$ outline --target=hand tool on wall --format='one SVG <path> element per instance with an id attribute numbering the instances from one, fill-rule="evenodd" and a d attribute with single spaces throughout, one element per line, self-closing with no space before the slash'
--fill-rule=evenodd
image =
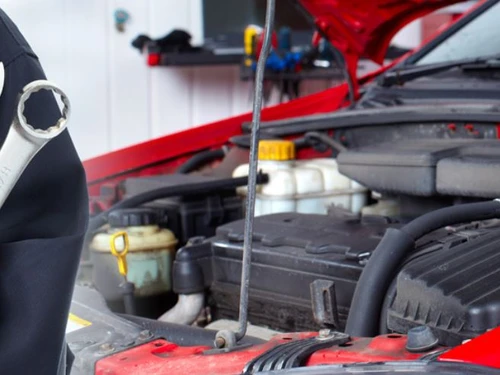
<path id="1" fill-rule="evenodd" d="M 286 95 L 290 101 L 291 100 L 299 97 L 300 89 L 300 81 L 299 76 L 295 77 L 293 75 L 300 72 L 302 68 L 305 52 L 301 51 L 296 52 L 292 50 L 292 36 L 291 29 L 287 27 L 282 27 L 277 33 L 273 31 L 272 38 L 272 49 L 266 62 L 266 72 L 271 75 L 271 82 L 278 87 L 280 94 L 280 103 Z M 256 60 L 259 56 L 262 48 L 263 30 L 252 36 L 250 27 L 245 30 L 245 47 L 250 41 L 251 36 L 255 42 L 251 46 L 255 47 L 251 54 L 246 53 L 245 66 L 250 66 L 255 73 L 257 65 Z M 249 65 L 249 56 L 254 58 Z"/>
<path id="2" fill-rule="evenodd" d="M 249 25 L 244 32 L 244 38 L 245 60 L 245 66 L 250 67 L 252 66 L 253 60 L 255 58 L 256 50 L 256 43 L 257 37 L 263 30 L 257 26 L 253 25 Z"/>

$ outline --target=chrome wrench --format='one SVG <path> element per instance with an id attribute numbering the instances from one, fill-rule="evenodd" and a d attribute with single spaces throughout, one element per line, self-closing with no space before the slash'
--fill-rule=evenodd
<path id="1" fill-rule="evenodd" d="M 24 87 L 18 98 L 14 118 L 4 142 L 0 150 L 0 208 L 1 208 L 17 182 L 26 168 L 34 157 L 46 144 L 59 135 L 65 130 L 70 112 L 70 104 L 68 98 L 62 90 L 50 82 L 43 80 L 38 80 L 30 83 Z M 47 90 L 52 91 L 60 95 L 63 104 L 62 117 L 52 126 L 46 130 L 38 129 L 27 123 L 26 117 L 24 116 L 25 104 L 33 93 L 41 90 Z"/>

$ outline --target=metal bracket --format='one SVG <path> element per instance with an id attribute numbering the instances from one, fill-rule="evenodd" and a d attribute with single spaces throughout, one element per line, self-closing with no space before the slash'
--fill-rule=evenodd
<path id="1" fill-rule="evenodd" d="M 312 308 L 314 320 L 322 327 L 337 328 L 339 327 L 339 321 L 336 298 L 335 285 L 334 281 L 322 280 L 316 280 L 310 284 Z"/>

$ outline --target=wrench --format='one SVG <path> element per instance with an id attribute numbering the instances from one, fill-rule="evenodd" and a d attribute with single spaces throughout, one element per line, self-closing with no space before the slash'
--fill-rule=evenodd
<path id="1" fill-rule="evenodd" d="M 37 153 L 50 141 L 62 133 L 66 127 L 70 112 L 70 104 L 68 98 L 60 88 L 49 82 L 44 80 L 38 80 L 30 83 L 24 87 L 18 98 L 17 102 L 15 115 L 4 142 L 0 150 L 0 208 L 1 208 L 17 182 L 26 168 Z M 24 116 L 25 104 L 33 93 L 43 90 L 41 89 L 52 91 L 60 95 L 64 106 L 62 110 L 62 117 L 52 126 L 46 130 L 38 129 L 27 123 L 26 117 Z"/>

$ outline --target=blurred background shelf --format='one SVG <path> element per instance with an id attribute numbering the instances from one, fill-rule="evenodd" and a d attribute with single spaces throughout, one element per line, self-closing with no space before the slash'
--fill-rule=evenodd
<path id="1" fill-rule="evenodd" d="M 265 80 L 272 81 L 295 80 L 333 80 L 342 79 L 343 77 L 342 71 L 336 67 L 332 67 L 330 68 L 319 68 L 305 69 L 299 72 L 279 72 L 267 71 L 265 74 Z M 242 67 L 240 74 L 240 79 L 244 81 L 255 80 L 255 73 L 252 68 Z"/>

